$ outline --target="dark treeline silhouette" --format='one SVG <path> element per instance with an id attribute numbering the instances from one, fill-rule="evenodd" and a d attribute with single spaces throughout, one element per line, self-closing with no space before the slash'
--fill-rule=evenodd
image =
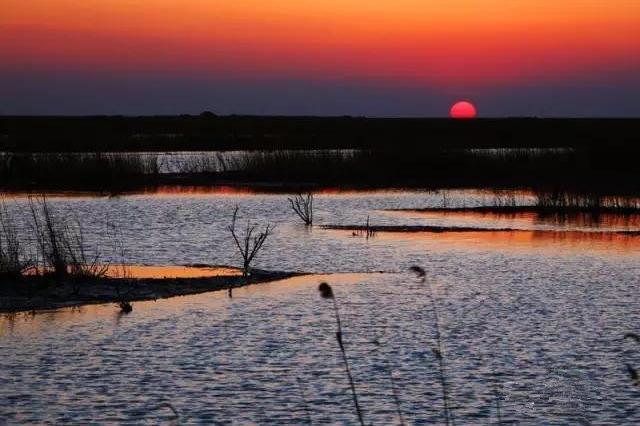
<path id="1" fill-rule="evenodd" d="M 210 113 L 197 116 L 133 117 L 0 117 L 0 167 L 0 188 L 23 189 L 134 189 L 141 186 L 168 185 L 264 184 L 299 190 L 327 187 L 381 188 L 390 187 L 453 188 L 457 187 L 524 188 L 546 191 L 562 190 L 603 194 L 640 194 L 640 119 L 540 119 L 530 118 L 461 120 L 441 119 L 380 119 L 341 117 L 293 117 L 219 116 Z M 164 151 L 169 150 L 248 150 L 240 156 L 217 154 L 214 160 L 188 163 L 183 171 L 170 174 L 159 173 L 154 157 L 139 158 L 107 152 Z M 313 151 L 334 148 L 353 149 L 349 151 Z"/>
<path id="2" fill-rule="evenodd" d="M 198 115 L 132 117 L 116 116 L 72 117 L 22 117 L 0 116 L 0 150 L 30 152 L 101 151 L 146 151 L 193 150 L 355 148 L 429 150 L 443 148 L 508 148 L 531 147 L 569 147 L 585 149 L 636 149 L 640 141 L 640 119 L 543 119 L 529 118 L 458 120 L 430 118 L 400 118 L 320 117 L 234 116 L 217 116 L 211 112 Z"/>

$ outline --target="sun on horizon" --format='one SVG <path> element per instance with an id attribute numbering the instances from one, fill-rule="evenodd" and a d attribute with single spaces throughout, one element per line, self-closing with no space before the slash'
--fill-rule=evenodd
<path id="1" fill-rule="evenodd" d="M 469 101 L 458 101 L 451 107 L 450 112 L 450 117 L 456 119 L 467 119 L 476 118 L 477 114 L 477 109 L 474 104 Z"/>

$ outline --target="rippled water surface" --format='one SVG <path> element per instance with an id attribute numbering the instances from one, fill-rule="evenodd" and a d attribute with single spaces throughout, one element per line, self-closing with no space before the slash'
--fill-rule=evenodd
<path id="1" fill-rule="evenodd" d="M 554 222 L 480 215 L 429 215 L 383 211 L 389 209 L 440 206 L 443 194 L 421 192 L 329 193 L 316 195 L 316 224 L 363 224 L 369 214 L 372 225 L 422 225 L 518 228 L 519 232 L 423 233 L 380 233 L 372 239 L 353 237 L 350 232 L 305 228 L 289 211 L 286 196 L 226 192 L 203 194 L 161 194 L 106 198 L 49 198 L 57 213 L 75 212 L 82 221 L 90 244 L 102 246 L 106 256 L 111 256 L 106 232 L 115 222 L 129 262 L 145 265 L 192 264 L 239 265 L 227 227 L 235 205 L 239 204 L 243 220 L 276 223 L 276 232 L 255 262 L 261 268 L 315 272 L 319 274 L 235 290 L 231 300 L 222 292 L 134 304 L 134 313 L 120 317 L 113 306 L 95 306 L 0 319 L 0 423 L 168 422 L 174 417 L 166 402 L 173 406 L 184 423 L 308 423 L 357 423 L 337 341 L 332 304 L 318 296 L 317 284 L 324 280 L 333 283 L 342 319 L 345 345 L 367 423 L 390 424 L 398 422 L 392 389 L 394 384 L 407 423 L 442 423 L 441 391 L 435 354 L 435 320 L 429 293 L 435 294 L 445 352 L 446 374 L 457 424 L 497 423 L 496 393 L 499 397 L 503 419 L 524 424 L 636 424 L 640 419 L 640 390 L 632 385 L 625 365 L 640 368 L 640 345 L 622 337 L 639 324 L 638 237 L 607 233 L 612 230 L 637 230 L 636 222 Z M 449 205 L 477 205 L 490 202 L 492 195 L 461 191 L 447 193 Z M 415 263 L 428 270 L 425 284 L 406 272 Z M 17 213 L 27 200 L 17 197 L 7 200 L 10 210 Z"/>

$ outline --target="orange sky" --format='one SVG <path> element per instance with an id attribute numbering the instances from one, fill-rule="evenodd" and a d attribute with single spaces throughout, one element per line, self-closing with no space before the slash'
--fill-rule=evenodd
<path id="1" fill-rule="evenodd" d="M 328 0 L 2 0 L 0 19 L 0 70 L 40 69 L 89 70 L 127 73 L 161 71 L 169 74 L 219 77 L 234 76 L 269 76 L 324 79 L 372 79 L 426 85 L 493 85 L 506 83 L 588 78 L 593 74 L 625 72 L 640 68 L 640 0 L 632 0 Z"/>

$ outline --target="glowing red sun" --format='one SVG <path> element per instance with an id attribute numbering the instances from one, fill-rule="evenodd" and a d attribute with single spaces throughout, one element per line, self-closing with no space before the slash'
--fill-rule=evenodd
<path id="1" fill-rule="evenodd" d="M 450 117 L 458 119 L 466 119 L 475 118 L 477 114 L 477 110 L 473 104 L 467 101 L 459 101 L 452 106 L 450 112 Z"/>

